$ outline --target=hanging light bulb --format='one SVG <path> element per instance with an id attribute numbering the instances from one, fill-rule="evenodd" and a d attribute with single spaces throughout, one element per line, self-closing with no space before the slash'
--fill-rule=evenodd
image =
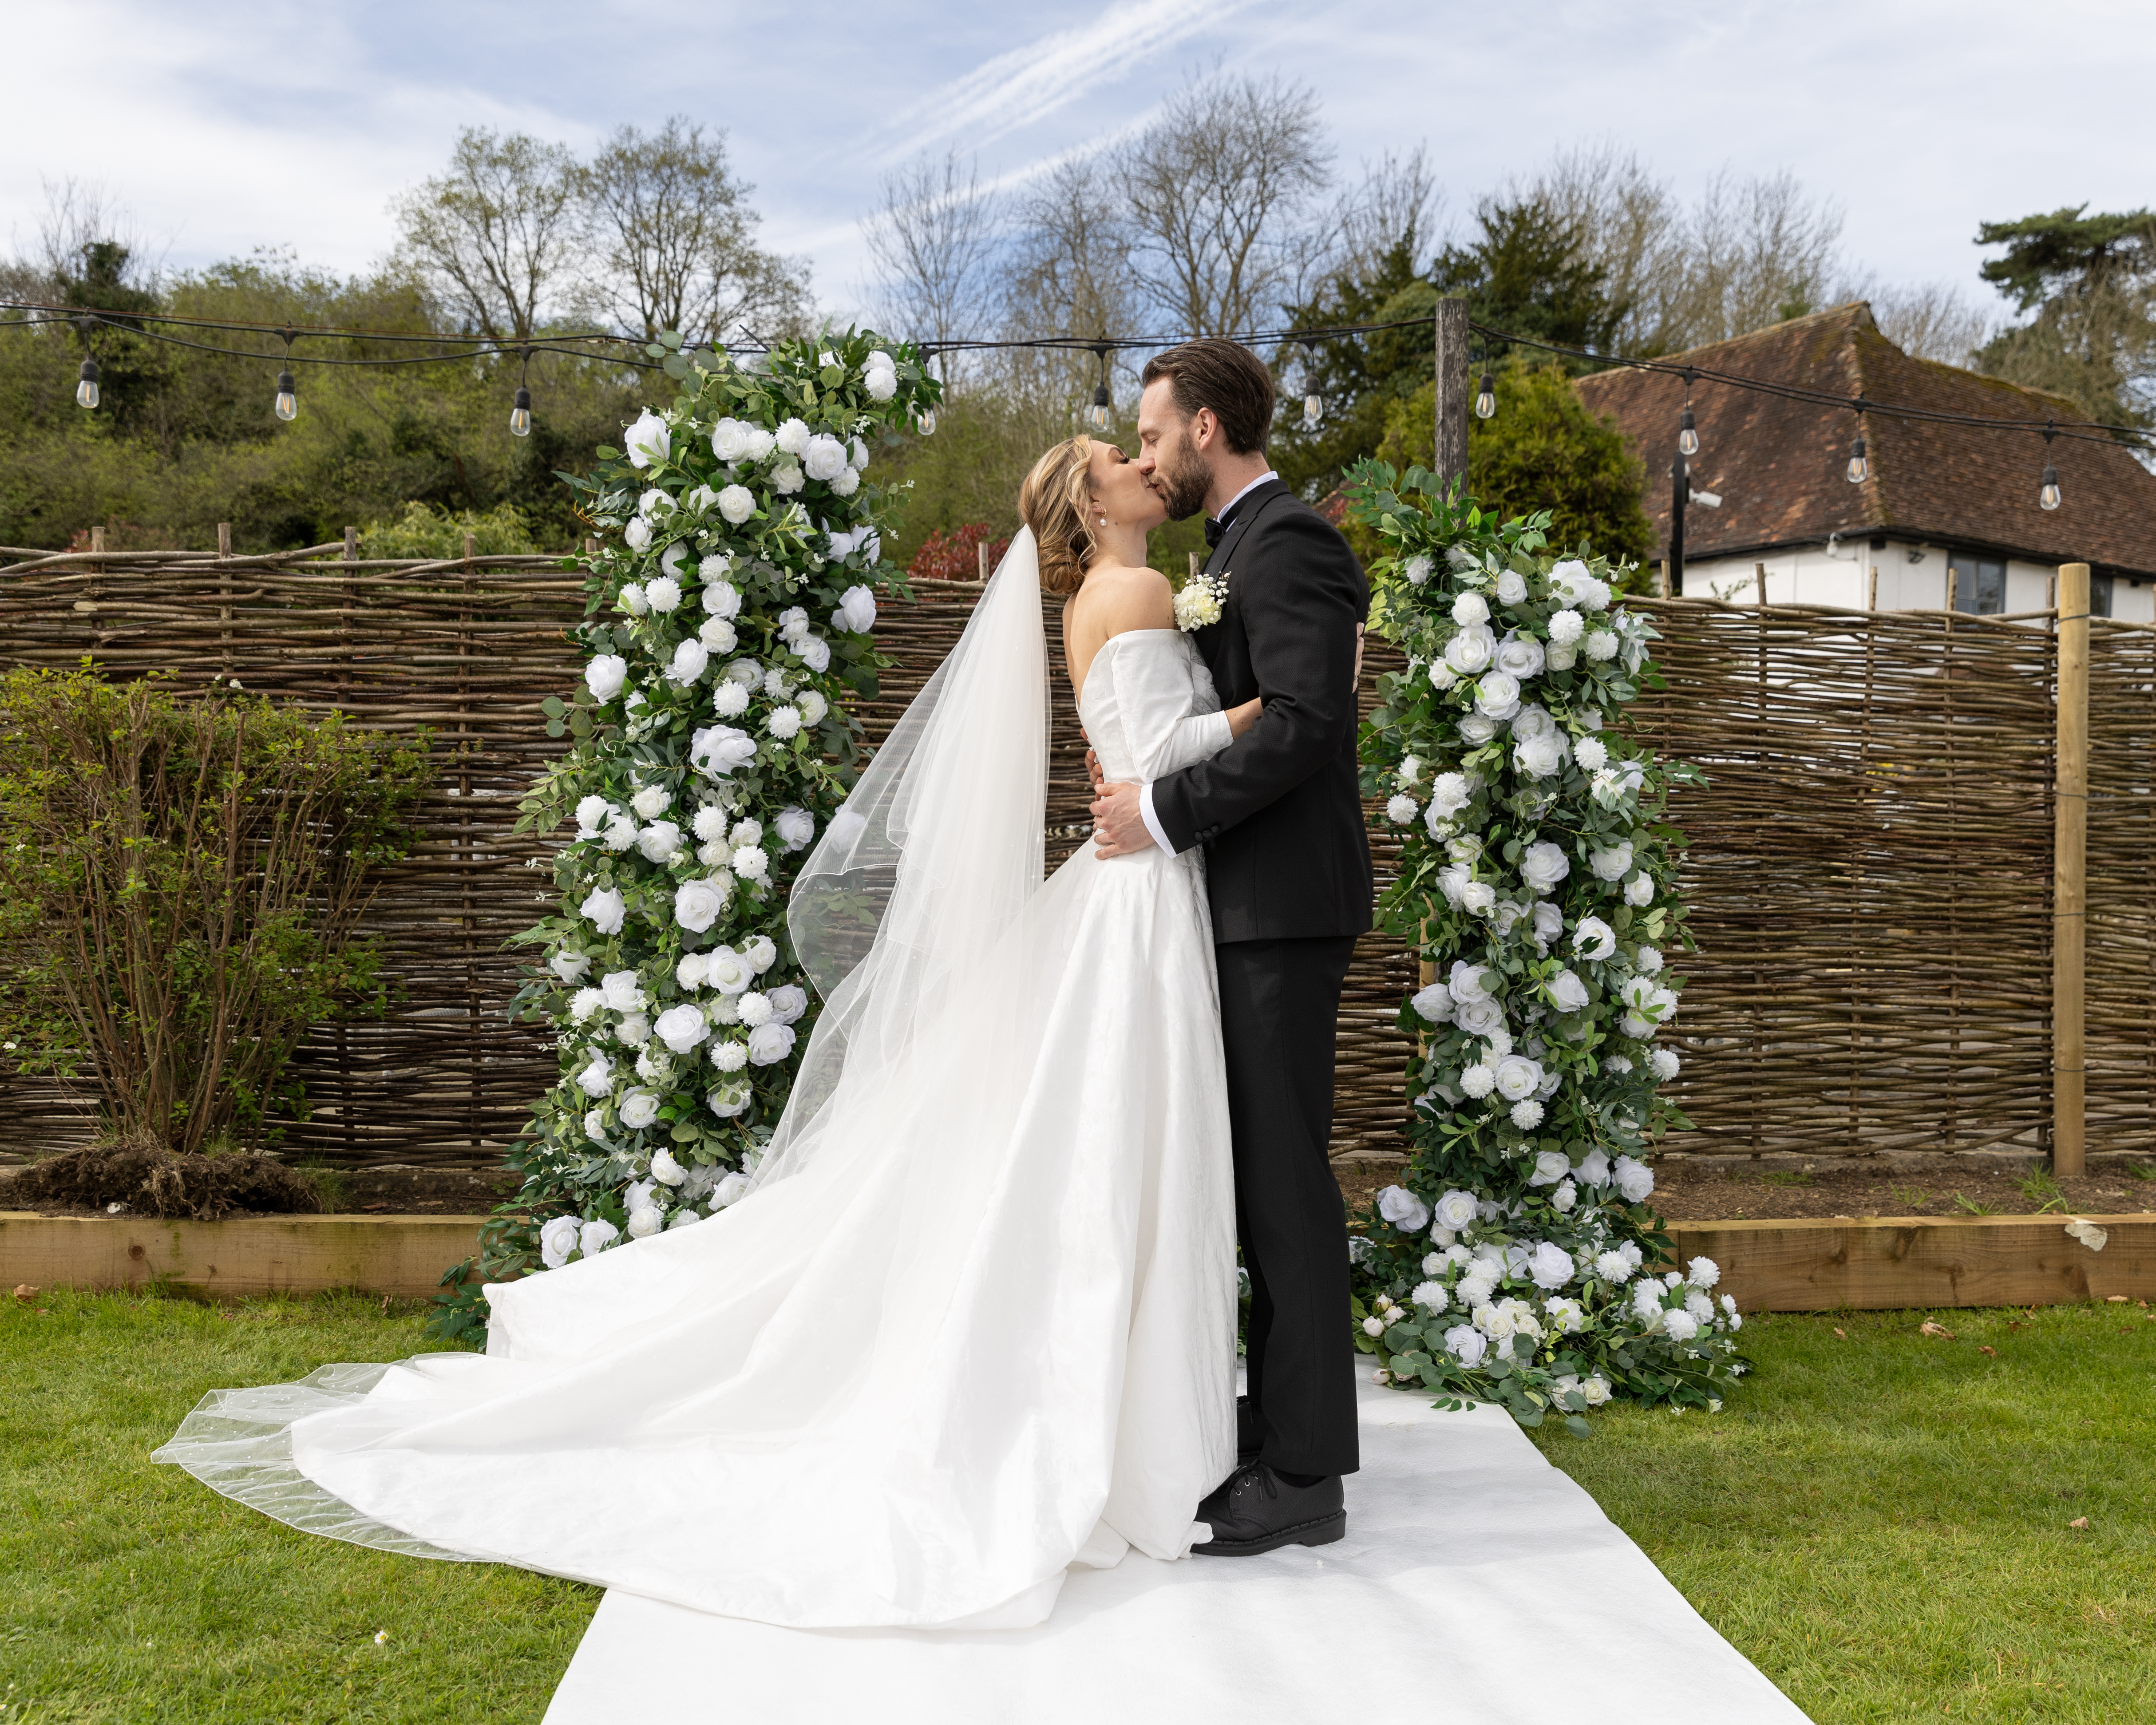
<path id="1" fill-rule="evenodd" d="M 509 424 L 512 435 L 521 438 L 528 436 L 531 429 L 531 395 L 528 388 L 521 385 L 515 393 L 513 407 Z"/>
<path id="2" fill-rule="evenodd" d="M 95 410 L 100 404 L 100 373 L 98 366 L 93 359 L 86 358 L 82 362 L 75 398 L 80 407 L 86 410 Z"/>
<path id="3" fill-rule="evenodd" d="M 1496 405 L 1494 390 L 1494 377 L 1486 369 L 1481 376 L 1478 393 L 1474 403 L 1474 410 L 1477 417 L 1486 419 L 1494 415 Z"/>
<path id="4" fill-rule="evenodd" d="M 2045 511 L 2056 511 L 2060 506 L 2063 497 L 2055 468 L 2049 459 L 2049 447 L 2055 434 L 2052 426 L 2048 422 L 2045 430 L 2046 462 L 2042 471 L 2039 495 L 2040 506 Z"/>
<path id="5" fill-rule="evenodd" d="M 937 418 L 933 408 L 922 411 L 918 418 L 917 425 L 920 434 L 925 436 L 932 435 L 937 429 Z"/>
<path id="6" fill-rule="evenodd" d="M 1315 432 L 1322 427 L 1325 409 L 1325 401 L 1322 394 L 1312 392 L 1306 393 L 1303 402 L 1302 429 L 1306 432 Z"/>
<path id="7" fill-rule="evenodd" d="M 1687 404 L 1681 413 L 1676 446 L 1680 453 L 1688 457 L 1697 454 L 1701 445 L 1696 429 L 1693 412 Z"/>
<path id="8" fill-rule="evenodd" d="M 1086 413 L 1086 420 L 1089 429 L 1095 433 L 1105 434 L 1112 429 L 1114 419 L 1111 398 L 1106 383 L 1097 383 L 1092 394 L 1091 403 Z"/>
<path id="9" fill-rule="evenodd" d="M 1870 471 L 1865 439 L 1861 431 L 1852 442 L 1845 475 L 1851 484 L 1862 484 L 1869 476 Z"/>
<path id="10" fill-rule="evenodd" d="M 275 407 L 276 416 L 281 420 L 289 422 L 295 418 L 298 411 L 295 382 L 292 373 L 287 369 L 279 373 Z"/>

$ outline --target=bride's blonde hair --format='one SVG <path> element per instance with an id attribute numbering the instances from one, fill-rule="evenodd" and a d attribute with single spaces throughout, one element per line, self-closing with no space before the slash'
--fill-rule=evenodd
<path id="1" fill-rule="evenodd" d="M 1034 532 L 1041 588 L 1047 593 L 1066 596 L 1076 593 L 1099 549 L 1089 522 L 1091 438 L 1080 434 L 1053 446 L 1039 459 L 1021 485 L 1018 506 L 1021 521 Z"/>

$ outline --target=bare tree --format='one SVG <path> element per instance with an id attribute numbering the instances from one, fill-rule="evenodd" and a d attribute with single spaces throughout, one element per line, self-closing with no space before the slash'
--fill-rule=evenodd
<path id="1" fill-rule="evenodd" d="M 401 230 L 397 261 L 416 272 L 449 309 L 465 324 L 497 341 L 530 339 L 571 261 L 578 220 L 576 164 L 566 148 L 519 134 L 500 136 L 487 129 L 469 128 L 461 133 L 447 174 L 429 179 L 392 203 Z"/>
<path id="2" fill-rule="evenodd" d="M 1864 299 L 1870 303 L 1876 326 L 1887 338 L 1912 356 L 1961 367 L 1971 367 L 1977 352 L 1994 333 L 1994 321 L 1948 283 L 1931 282 L 1905 288 L 1884 287 L 1868 280 L 1843 285 L 1834 296 L 1841 300 Z"/>
<path id="3" fill-rule="evenodd" d="M 746 200 L 752 187 L 736 179 L 729 168 L 723 132 L 707 137 L 701 126 L 674 116 L 651 136 L 624 126 L 573 178 L 586 224 L 582 301 L 601 317 L 649 339 L 666 329 L 717 341 L 738 330 L 766 333 L 796 328 L 807 318 L 808 264 L 763 252 L 754 243 L 759 217 Z"/>
<path id="4" fill-rule="evenodd" d="M 1329 238 L 1316 206 L 1331 180 L 1332 157 L 1315 93 L 1305 85 L 1219 74 L 1189 84 L 1168 103 L 1160 118 L 1116 154 L 1113 165 L 1132 219 L 1133 274 L 1152 307 L 1180 333 L 1222 334 L 1253 326 L 1296 295 Z"/>
<path id="5" fill-rule="evenodd" d="M 1836 266 L 1843 216 L 1838 206 L 1811 201 L 1789 172 L 1734 182 L 1726 170 L 1710 181 L 1687 225 L 1685 238 L 1691 260 L 1678 311 L 1686 347 L 1721 340 L 1823 308 Z"/>
<path id="6" fill-rule="evenodd" d="M 1067 157 L 1053 163 L 1016 201 L 1012 241 L 1004 254 L 1000 294 L 1003 327 L 1011 337 L 1042 335 L 1081 337 L 1128 336 L 1139 316 L 1139 291 L 1131 268 L 1132 235 L 1112 176 L 1098 157 Z M 1045 413 L 1065 411 L 1074 403 L 1088 402 L 1102 369 L 1101 359 L 1082 350 L 1009 350 L 984 368 L 1011 397 L 1040 400 Z M 1106 363 L 1112 381 L 1120 367 L 1112 353 Z"/>
<path id="7" fill-rule="evenodd" d="M 1655 353 L 1682 345 L 1682 332 L 1674 327 L 1685 292 L 1684 216 L 1668 186 L 1645 170 L 1635 155 L 1606 143 L 1562 152 L 1533 179 L 1513 189 L 1516 201 L 1540 200 L 1560 221 L 1574 226 L 1582 237 L 1583 261 L 1601 270 L 1611 303 L 1623 309 L 1614 343 L 1626 352 Z"/>
<path id="8" fill-rule="evenodd" d="M 881 270 L 886 316 L 897 331 L 940 346 L 957 338 L 978 336 L 988 326 L 996 285 L 992 268 L 998 244 L 1002 200 L 980 181 L 977 165 L 952 151 L 940 157 L 923 157 L 884 178 L 880 206 L 865 225 L 869 249 Z"/>
<path id="9" fill-rule="evenodd" d="M 1385 254 L 1404 240 L 1409 246 L 1418 272 L 1426 264 L 1428 252 L 1436 235 L 1443 202 L 1421 144 L 1403 156 L 1389 151 L 1376 164 L 1364 162 L 1363 180 L 1345 193 L 1331 223 L 1335 255 L 1327 260 L 1333 272 L 1361 276 L 1373 272 Z"/>

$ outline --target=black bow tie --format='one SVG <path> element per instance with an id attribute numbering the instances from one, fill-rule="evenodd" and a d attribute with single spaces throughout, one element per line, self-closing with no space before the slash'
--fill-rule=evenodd
<path id="1" fill-rule="evenodd" d="M 1204 522 L 1204 536 L 1209 549 L 1217 547 L 1224 534 L 1225 526 L 1221 521 L 1209 517 Z"/>

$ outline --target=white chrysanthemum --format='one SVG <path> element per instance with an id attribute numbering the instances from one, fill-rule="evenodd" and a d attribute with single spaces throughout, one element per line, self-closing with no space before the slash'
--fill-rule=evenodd
<path id="1" fill-rule="evenodd" d="M 1432 1280 L 1421 1282 L 1414 1289 L 1409 1297 L 1412 1302 L 1434 1314 L 1444 1312 L 1449 1307 L 1450 1297 L 1449 1291 L 1442 1282 Z"/>
<path id="2" fill-rule="evenodd" d="M 870 399 L 880 402 L 891 400 L 896 393 L 898 382 L 895 367 L 889 356 L 880 352 L 872 352 L 865 365 L 862 387 Z"/>
<path id="3" fill-rule="evenodd" d="M 1402 573 L 1410 584 L 1419 586 L 1424 584 L 1434 572 L 1434 565 L 1431 558 L 1425 555 L 1418 555 L 1409 559 L 1403 567 Z"/>
<path id="4" fill-rule="evenodd" d="M 1543 1104 L 1539 1101 L 1531 1097 L 1512 1104 L 1508 1114 L 1514 1126 L 1523 1131 L 1531 1130 L 1543 1123 L 1545 1114 Z"/>
<path id="5" fill-rule="evenodd" d="M 1386 805 L 1386 814 L 1389 820 L 1398 824 L 1412 824 L 1419 813 L 1419 806 L 1413 797 L 1404 794 L 1396 794 L 1389 798 Z"/>
<path id="6" fill-rule="evenodd" d="M 713 803 L 704 803 L 698 808 L 692 819 L 692 829 L 696 837 L 701 840 L 708 841 L 725 835 L 727 829 L 728 814 L 726 810 Z"/>
<path id="7" fill-rule="evenodd" d="M 1666 1048 L 1656 1048 L 1649 1053 L 1648 1060 L 1650 1070 L 1657 1079 L 1665 1081 L 1674 1079 L 1681 1070 L 1681 1061 L 1675 1051 Z"/>
<path id="8" fill-rule="evenodd" d="M 649 581 L 644 587 L 645 603 L 652 612 L 663 614 L 670 613 L 679 607 L 680 598 L 680 589 L 678 583 L 670 577 L 663 575 Z"/>
<path id="9" fill-rule="evenodd" d="M 1688 1343 L 1697 1336 L 1700 1321 L 1689 1312 L 1681 1308 L 1671 1308 L 1662 1312 L 1662 1327 L 1671 1339 L 1680 1343 Z"/>
<path id="10" fill-rule="evenodd" d="M 603 992 L 597 988 L 588 987 L 578 990 L 572 998 L 569 1009 L 572 1023 L 586 1023 L 606 1004 Z"/>
<path id="11" fill-rule="evenodd" d="M 1580 738 L 1573 744 L 1573 757 L 1582 768 L 1589 772 L 1598 771 L 1606 765 L 1608 756 L 1607 746 L 1600 738 L 1590 736 Z"/>
<path id="12" fill-rule="evenodd" d="M 1553 644 L 1568 645 L 1578 642 L 1584 631 L 1584 619 L 1578 610 L 1567 608 L 1555 612 L 1548 621 L 1548 638 Z"/>
<path id="13" fill-rule="evenodd" d="M 1466 774 L 1456 771 L 1438 773 L 1432 784 L 1430 808 L 1433 816 L 1450 817 L 1466 809 L 1472 799 L 1472 788 Z"/>
<path id="14" fill-rule="evenodd" d="M 728 680 L 721 681 L 715 690 L 712 704 L 716 716 L 723 718 L 737 718 L 747 711 L 750 700 L 749 691 L 738 681 Z"/>
<path id="15" fill-rule="evenodd" d="M 798 417 L 788 417 L 778 427 L 774 435 L 774 441 L 778 449 L 788 454 L 798 457 L 803 456 L 810 445 L 812 434 L 807 424 Z"/>
<path id="16" fill-rule="evenodd" d="M 1586 635 L 1582 644 L 1582 650 L 1591 662 L 1605 662 L 1614 658 L 1619 650 L 1620 640 L 1616 634 L 1606 629 L 1593 631 Z"/>
<path id="17" fill-rule="evenodd" d="M 859 490 L 860 481 L 859 472 L 850 466 L 843 467 L 829 482 L 832 490 L 838 495 L 843 497 L 851 496 Z"/>
<path id="18" fill-rule="evenodd" d="M 1721 1277 L 1719 1267 L 1714 1260 L 1704 1256 L 1697 1256 L 1691 1260 L 1687 1266 L 1686 1281 L 1691 1286 L 1702 1290 L 1710 1289 L 1717 1284 Z"/>
<path id="19" fill-rule="evenodd" d="M 739 1021 L 752 1029 L 770 1020 L 773 1015 L 770 1001 L 762 993 L 752 990 L 742 993 L 737 1004 Z"/>
<path id="20" fill-rule="evenodd" d="M 1596 1275 L 1614 1285 L 1621 1285 L 1630 1278 L 1634 1269 L 1622 1252 L 1612 1250 L 1604 1251 L 1597 1255 L 1594 1261 L 1594 1268 Z"/>
<path id="21" fill-rule="evenodd" d="M 732 855 L 732 866 L 737 877 L 752 881 L 761 881 L 768 875 L 769 860 L 764 850 L 757 845 L 744 845 L 737 849 Z"/>
<path id="22" fill-rule="evenodd" d="M 1458 1086 L 1466 1096 L 1478 1100 L 1488 1096 L 1496 1086 L 1496 1076 L 1493 1068 L 1487 1064 L 1478 1062 L 1464 1068 L 1457 1079 Z"/>
<path id="23" fill-rule="evenodd" d="M 715 1043 L 711 1050 L 711 1059 L 713 1065 L 721 1071 L 732 1072 L 740 1070 L 747 1065 L 748 1056 L 747 1047 L 737 1040 L 727 1040 Z"/>
<path id="24" fill-rule="evenodd" d="M 801 717 L 798 709 L 791 706 L 775 708 L 766 719 L 766 728 L 769 735 L 781 741 L 789 740 L 799 734 L 801 728 Z"/>

